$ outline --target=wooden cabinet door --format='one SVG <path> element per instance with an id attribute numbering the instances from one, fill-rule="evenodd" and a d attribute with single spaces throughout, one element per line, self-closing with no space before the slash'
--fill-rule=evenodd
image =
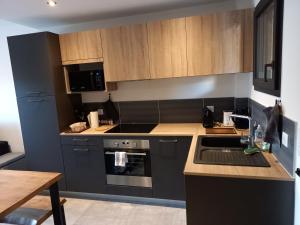
<path id="1" fill-rule="evenodd" d="M 63 62 L 89 60 L 96 60 L 100 58 L 102 58 L 102 51 L 101 40 L 99 30 L 92 30 L 90 31 L 85 31 L 81 32 L 64 34 L 60 35 L 60 41 L 62 60 Z"/>
<path id="2" fill-rule="evenodd" d="M 254 10 L 252 9 L 247 9 L 245 10 L 244 11 L 245 15 L 244 24 L 244 68 L 243 72 L 253 72 L 253 36 L 254 16 Z"/>
<path id="3" fill-rule="evenodd" d="M 66 34 L 63 34 L 59 35 L 61 52 L 62 62 L 71 61 L 77 60 L 80 58 L 79 54 L 78 41 L 78 37 L 77 33 L 70 33 Z"/>
<path id="4" fill-rule="evenodd" d="M 236 11 L 217 13 L 207 15 L 188 17 L 186 18 L 187 40 L 188 76 L 216 74 L 235 73 L 243 71 L 243 30 L 244 12 L 240 10 Z"/>
<path id="5" fill-rule="evenodd" d="M 185 164 L 188 154 L 192 138 L 190 137 L 154 137 L 151 142 L 151 160 L 152 170 L 153 192 L 153 197 L 157 198 L 179 200 L 185 200 L 185 186 L 184 177 L 183 173 Z"/>
<path id="6" fill-rule="evenodd" d="M 178 19 L 164 20 L 147 23 L 149 49 L 150 69 L 151 79 L 187 76 L 187 68 L 186 29 L 185 18 L 180 18 Z"/>
<path id="7" fill-rule="evenodd" d="M 78 44 L 80 59 L 95 59 L 103 57 L 101 40 L 99 30 L 92 30 L 90 31 L 85 31 L 77 33 L 78 35 L 78 40 L 79 46 Z"/>
<path id="8" fill-rule="evenodd" d="M 135 80 L 150 79 L 149 64 L 149 55 L 147 35 L 147 29 L 145 24 L 139 25 L 134 25 L 118 27 L 107 29 L 101 29 L 101 35 L 103 46 L 104 66 L 106 81 L 116 81 Z"/>

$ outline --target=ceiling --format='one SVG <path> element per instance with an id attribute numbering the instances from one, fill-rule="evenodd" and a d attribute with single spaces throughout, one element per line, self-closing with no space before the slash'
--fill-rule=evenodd
<path id="1" fill-rule="evenodd" d="M 224 1 L 225 0 L 56 0 L 58 3 L 56 7 L 50 7 L 46 4 L 46 0 L 0 0 L 0 19 L 5 20 L 39 29 L 49 27 L 59 26 L 79 23 L 103 19 L 120 17 L 141 14 L 155 12 L 194 6 L 201 4 Z"/>

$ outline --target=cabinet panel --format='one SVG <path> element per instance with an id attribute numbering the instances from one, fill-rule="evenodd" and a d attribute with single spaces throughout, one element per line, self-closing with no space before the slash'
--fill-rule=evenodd
<path id="1" fill-rule="evenodd" d="M 243 72 L 253 72 L 253 30 L 254 10 L 252 9 L 247 9 L 243 12 L 245 13 L 244 32 L 244 68 Z"/>
<path id="2" fill-rule="evenodd" d="M 183 76 L 187 76 L 187 72 L 186 33 L 186 29 L 185 18 L 178 18 L 180 19 L 163 20 L 159 21 L 151 22 L 147 24 L 148 35 L 149 47 L 150 69 L 151 79 L 160 78 L 178 77 Z"/>
<path id="3" fill-rule="evenodd" d="M 18 106 L 24 144 L 27 164 L 29 170 L 64 173 L 63 163 L 60 142 L 58 122 L 55 98 L 52 96 L 47 96 L 45 97 L 31 97 L 18 99 Z M 63 183 L 61 187 L 65 186 Z"/>
<path id="4" fill-rule="evenodd" d="M 141 25 L 134 25 L 118 27 L 107 29 L 101 29 L 101 35 L 103 46 L 104 65 L 105 75 L 106 81 L 117 81 L 150 79 L 149 64 L 149 56 L 147 34 L 147 29 L 145 24 Z"/>
<path id="5" fill-rule="evenodd" d="M 99 30 L 89 30 L 91 31 L 86 31 L 74 33 L 62 34 L 60 36 L 60 41 L 62 60 L 65 63 L 69 61 L 88 60 L 94 59 L 96 60 L 102 57 L 102 47 L 100 35 Z"/>
<path id="6" fill-rule="evenodd" d="M 79 49 L 80 59 L 90 59 L 99 58 L 103 56 L 102 52 L 102 48 L 100 35 L 99 30 L 93 30 L 89 31 L 78 32 L 78 37 Z"/>
<path id="7" fill-rule="evenodd" d="M 63 154 L 65 166 L 67 187 L 68 191 L 83 192 L 99 193 L 103 193 L 104 188 L 105 184 L 105 174 L 104 155 L 103 148 L 99 146 L 68 146 L 64 145 L 63 148 Z"/>
<path id="8" fill-rule="evenodd" d="M 91 146 L 100 144 L 100 137 L 88 136 L 75 136 L 73 135 L 69 136 L 65 135 L 67 136 L 61 136 L 61 143 L 64 145 L 68 145 L 79 146 L 83 145 L 87 146 Z"/>
<path id="9" fill-rule="evenodd" d="M 11 61 L 16 92 L 17 97 L 23 97 L 33 95 L 50 95 L 54 94 L 52 66 L 49 60 L 50 60 L 49 47 L 50 47 L 49 40 L 51 34 L 47 33 L 37 33 L 25 35 L 9 37 L 8 41 Z"/>
<path id="10" fill-rule="evenodd" d="M 228 12 L 216 13 L 208 15 L 188 17 L 186 18 L 187 36 L 187 47 L 188 69 L 188 76 L 201 75 L 216 74 L 235 73 L 243 71 L 243 34 L 244 14 L 242 10 Z"/>
<path id="11" fill-rule="evenodd" d="M 61 52 L 62 61 L 73 61 L 79 59 L 80 59 L 78 44 L 78 37 L 77 33 L 70 33 L 66 34 L 63 34 L 59 35 L 60 42 Z"/>
<path id="12" fill-rule="evenodd" d="M 157 198 L 170 199 L 183 200 L 185 199 L 184 176 L 183 174 L 184 168 L 191 142 L 192 137 L 158 137 L 152 140 L 151 149 L 152 170 L 153 184 L 153 196 Z"/>

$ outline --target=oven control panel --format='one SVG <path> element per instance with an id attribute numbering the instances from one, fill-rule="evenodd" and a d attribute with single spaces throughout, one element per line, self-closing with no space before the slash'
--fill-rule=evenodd
<path id="1" fill-rule="evenodd" d="M 104 148 L 123 149 L 149 149 L 150 147 L 149 140 L 134 140 L 116 139 L 104 139 Z"/>

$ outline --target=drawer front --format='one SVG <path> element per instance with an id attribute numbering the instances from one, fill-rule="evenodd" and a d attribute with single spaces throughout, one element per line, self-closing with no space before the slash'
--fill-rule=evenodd
<path id="1" fill-rule="evenodd" d="M 66 150 L 71 151 L 75 153 L 81 153 L 95 151 L 101 151 L 103 155 L 103 149 L 97 146 L 93 146 L 89 145 L 91 146 L 85 145 L 87 146 L 81 145 L 74 146 L 68 145 L 70 146 L 63 146 L 63 151 Z"/>
<path id="2" fill-rule="evenodd" d="M 63 136 L 62 135 L 61 140 L 62 145 L 66 145 L 81 146 L 88 146 L 99 145 L 100 141 L 100 139 L 99 137 L 83 136 Z"/>

